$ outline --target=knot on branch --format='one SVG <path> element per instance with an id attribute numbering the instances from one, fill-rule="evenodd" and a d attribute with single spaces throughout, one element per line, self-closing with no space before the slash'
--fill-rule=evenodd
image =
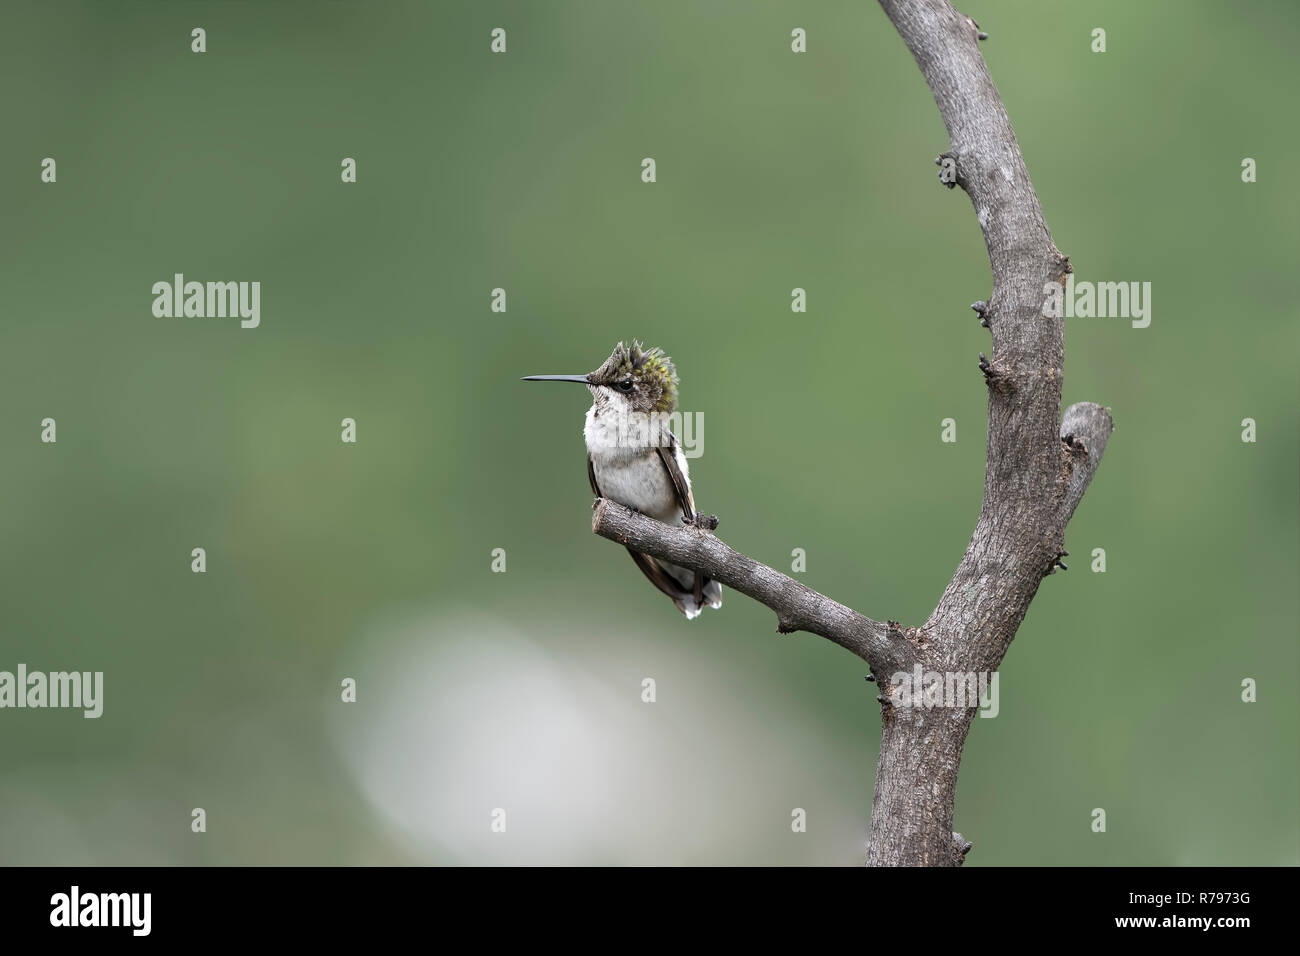
<path id="1" fill-rule="evenodd" d="M 1114 427 L 1113 420 L 1108 409 L 1091 402 L 1081 402 L 1070 406 L 1065 412 L 1060 429 L 1060 435 L 1064 452 L 1063 475 L 1065 490 L 1061 505 L 1061 526 L 1068 522 L 1096 471 Z"/>
<path id="2" fill-rule="evenodd" d="M 896 621 L 886 621 L 886 635 L 889 640 L 895 642 L 902 641 L 919 650 L 924 648 L 927 644 L 922 637 L 921 630 L 916 627 L 907 627 Z"/>
<path id="3" fill-rule="evenodd" d="M 952 835 L 953 839 L 954 850 L 956 858 L 956 864 L 959 866 L 964 863 L 967 853 L 972 849 L 973 845 L 970 841 L 965 840 L 961 833 L 955 831 Z"/>
<path id="4" fill-rule="evenodd" d="M 959 183 L 960 173 L 955 155 L 948 153 L 940 153 L 933 162 L 940 167 L 939 176 L 939 181 L 949 189 L 955 188 Z"/>
<path id="5" fill-rule="evenodd" d="M 1008 371 L 988 358 L 984 353 L 980 352 L 977 364 L 984 377 L 985 383 L 991 390 L 1001 393 L 1008 393 L 1013 391 L 1013 378 Z"/>
<path id="6" fill-rule="evenodd" d="M 987 39 L 989 35 L 987 33 L 980 30 L 979 25 L 973 18 L 967 15 L 963 15 L 968 26 L 975 32 L 977 41 L 983 41 Z"/>
<path id="7" fill-rule="evenodd" d="M 1039 364 L 1032 361 L 1017 361 L 1013 355 L 1011 359 L 990 358 L 980 352 L 977 364 L 984 376 L 986 384 L 994 391 L 1004 394 L 1023 392 L 1035 395 L 1041 392 L 1044 386 L 1059 389 L 1063 376 L 1063 369 L 1049 364 Z"/>

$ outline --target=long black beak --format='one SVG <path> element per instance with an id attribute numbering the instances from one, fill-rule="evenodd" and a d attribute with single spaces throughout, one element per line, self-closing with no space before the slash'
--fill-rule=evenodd
<path id="1" fill-rule="evenodd" d="M 526 381 L 556 381 L 573 382 L 585 384 L 590 384 L 588 375 L 536 375 L 534 376 L 528 376 L 520 379 Z"/>

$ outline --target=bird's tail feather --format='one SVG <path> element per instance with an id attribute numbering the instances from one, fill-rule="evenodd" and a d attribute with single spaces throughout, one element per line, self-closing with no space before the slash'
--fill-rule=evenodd
<path id="1" fill-rule="evenodd" d="M 704 606 L 718 608 L 722 605 L 721 584 L 695 572 L 629 549 L 633 560 L 651 582 L 662 592 L 671 598 L 678 609 L 690 620 L 700 615 Z"/>

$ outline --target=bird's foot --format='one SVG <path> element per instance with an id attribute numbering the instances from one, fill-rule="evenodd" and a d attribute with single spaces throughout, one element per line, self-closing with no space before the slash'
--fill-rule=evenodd
<path id="1" fill-rule="evenodd" d="M 714 515 L 708 515 L 698 511 L 693 517 L 689 517 L 683 516 L 682 521 L 683 525 L 694 527 L 700 530 L 711 532 L 717 528 L 720 520 Z"/>

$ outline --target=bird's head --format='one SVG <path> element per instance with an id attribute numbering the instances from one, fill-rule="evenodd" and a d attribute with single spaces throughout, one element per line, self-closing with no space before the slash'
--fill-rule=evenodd
<path id="1" fill-rule="evenodd" d="M 671 413 L 677 408 L 678 380 L 675 368 L 670 359 L 658 348 L 645 348 L 635 341 L 629 349 L 621 341 L 601 366 L 587 375 L 542 375 L 525 377 L 529 381 L 567 381 L 587 384 L 598 410 L 609 406 L 626 411 L 644 413 Z"/>

